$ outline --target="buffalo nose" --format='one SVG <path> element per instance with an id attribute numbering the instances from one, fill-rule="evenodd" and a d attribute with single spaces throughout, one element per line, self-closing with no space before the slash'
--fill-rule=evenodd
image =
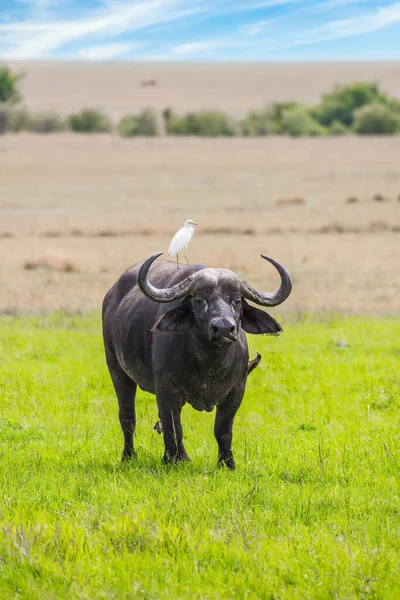
<path id="1" fill-rule="evenodd" d="M 219 319 L 215 318 L 210 321 L 209 328 L 209 336 L 210 340 L 215 340 L 225 338 L 232 340 L 236 340 L 236 325 L 234 321 L 230 319 Z"/>

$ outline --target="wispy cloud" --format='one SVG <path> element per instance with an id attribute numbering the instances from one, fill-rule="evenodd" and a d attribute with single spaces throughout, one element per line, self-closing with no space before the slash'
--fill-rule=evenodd
<path id="1" fill-rule="evenodd" d="M 78 53 L 78 57 L 90 61 L 103 61 L 118 57 L 123 57 L 140 46 L 139 44 L 127 43 L 109 43 L 111 44 L 106 44 L 82 48 Z"/>
<path id="2" fill-rule="evenodd" d="M 260 38 L 259 47 L 263 46 L 271 50 L 311 44 L 331 40 L 361 35 L 378 31 L 396 23 L 400 22 L 400 2 L 385 6 L 380 6 L 370 0 L 367 4 L 374 4 L 374 9 L 362 12 L 358 11 L 355 17 L 334 19 L 328 21 L 324 20 L 322 24 L 312 27 L 304 26 L 297 28 L 292 26 L 287 28 L 283 35 L 279 32 L 273 31 L 273 26 L 279 19 L 274 20 L 268 19 L 249 23 L 241 27 L 241 31 L 247 35 Z M 345 0 L 328 0 L 315 6 L 310 6 L 294 12 L 291 16 L 301 13 L 312 14 L 316 11 L 320 12 L 340 7 Z M 366 4 L 367 0 L 346 0 L 346 6 L 353 4 Z M 271 32 L 271 36 L 267 35 Z"/>
<path id="3" fill-rule="evenodd" d="M 256 36 L 262 33 L 266 32 L 267 29 L 272 27 L 276 23 L 278 19 L 267 19 L 265 20 L 258 21 L 254 23 L 246 24 L 240 26 L 239 31 L 244 34 L 250 36 Z"/>
<path id="4" fill-rule="evenodd" d="M 230 11 L 249 11 L 264 8 L 271 8 L 289 5 L 299 3 L 303 0 L 267 0 L 263 1 L 261 0 L 257 1 L 253 1 L 249 0 L 248 2 L 235 2 L 237 3 L 230 2 Z"/>
<path id="5" fill-rule="evenodd" d="M 322 26 L 304 32 L 299 35 L 292 38 L 289 43 L 296 46 L 330 40 L 356 36 L 378 31 L 396 23 L 400 22 L 400 1 L 393 5 L 379 8 L 376 10 L 351 18 L 334 20 Z"/>
<path id="6" fill-rule="evenodd" d="M 0 25 L 0 58 L 25 59 L 74 57 L 87 60 L 103 60 L 118 58 L 181 60 L 196 58 L 266 59 L 272 54 L 277 59 L 277 52 L 288 50 L 297 60 L 299 53 L 290 49 L 344 38 L 365 35 L 365 48 L 369 50 L 368 35 L 400 23 L 400 2 L 387 0 L 127 0 L 1 0 Z M 400 49 L 393 47 L 393 55 L 400 54 Z"/>
<path id="7" fill-rule="evenodd" d="M 31 19 L 39 19 L 44 18 L 50 14 L 51 10 L 57 7 L 60 8 L 64 4 L 66 0 L 16 0 L 20 4 L 25 5 L 27 11 Z"/>
<path id="8" fill-rule="evenodd" d="M 17 0 L 19 4 L 22 4 L 27 5 L 33 9 L 31 10 L 38 11 L 44 10 L 50 7 L 59 5 L 63 3 L 63 0 Z"/>
<path id="9" fill-rule="evenodd" d="M 218 40 L 206 40 L 190 43 L 185 43 L 172 48 L 171 53 L 175 55 L 185 56 L 190 55 L 208 55 L 213 53 L 218 50 L 225 50 L 231 48 L 243 48 L 249 46 L 249 43 L 230 40 L 220 39 Z"/>
<path id="10" fill-rule="evenodd" d="M 376 8 L 378 4 L 376 0 L 324 0 L 323 2 L 319 2 L 314 6 L 309 8 L 309 11 L 316 14 L 322 12 L 324 12 L 335 9 L 346 8 L 352 5 L 361 4 L 369 4 Z"/>
<path id="11" fill-rule="evenodd" d="M 327 13 L 345 8 L 347 9 L 353 5 L 366 4 L 372 5 L 372 9 L 378 9 L 377 0 L 326 0 L 322 2 L 300 3 L 292 9 L 281 14 L 277 17 L 250 22 L 240 26 L 240 31 L 245 34 L 251 36 L 259 35 L 265 33 L 270 29 L 272 25 L 283 20 L 287 22 L 290 18 L 302 15 L 308 15 L 308 22 L 312 23 L 314 16 L 320 13 Z M 304 29 L 304 25 L 300 26 L 296 29 L 288 24 L 287 27 L 287 35 L 289 36 L 293 33 L 301 33 Z M 362 13 L 357 13 L 357 17 Z M 325 24 L 325 17 L 323 17 L 324 21 Z"/>
<path id="12" fill-rule="evenodd" d="M 224 41 L 206 41 L 189 43 L 185 43 L 172 48 L 171 52 L 176 55 L 184 55 L 204 53 L 208 53 L 224 47 Z"/>
<path id="13" fill-rule="evenodd" d="M 27 34 L 21 43 L 21 37 L 16 38 L 15 48 L 10 50 L 6 54 L 7 58 L 21 59 L 26 58 L 41 58 L 48 52 L 74 41 L 91 36 L 97 36 L 104 35 L 108 37 L 112 35 L 120 35 L 126 31 L 135 32 L 153 25 L 178 20 L 197 11 L 195 6 L 190 9 L 184 8 L 185 2 L 181 0 L 153 0 L 138 2 L 109 2 L 105 9 L 93 11 L 82 19 L 59 21 L 47 21 L 41 24 L 35 21 L 0 25 L 0 31 L 11 32 L 23 32 Z M 40 35 L 36 34 L 40 31 Z"/>

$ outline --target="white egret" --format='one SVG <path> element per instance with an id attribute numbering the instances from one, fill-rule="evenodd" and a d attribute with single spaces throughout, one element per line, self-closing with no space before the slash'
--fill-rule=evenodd
<path id="1" fill-rule="evenodd" d="M 187 248 L 188 244 L 192 238 L 194 233 L 194 229 L 193 225 L 197 225 L 198 224 L 189 219 L 185 221 L 184 226 L 176 233 L 171 242 L 168 252 L 168 256 L 177 256 L 177 266 L 179 269 L 178 254 L 183 248 L 187 264 L 189 265 L 187 254 Z"/>

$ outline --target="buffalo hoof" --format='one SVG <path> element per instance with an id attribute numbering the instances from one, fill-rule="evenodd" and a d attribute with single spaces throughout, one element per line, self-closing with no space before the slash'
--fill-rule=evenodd
<path id="1" fill-rule="evenodd" d="M 123 463 L 128 461 L 134 458 L 136 458 L 136 452 L 132 449 L 125 450 L 125 448 L 122 454 L 121 461 Z"/>
<path id="2" fill-rule="evenodd" d="M 190 462 L 191 460 L 187 454 L 186 453 L 182 453 L 178 455 L 171 456 L 170 454 L 166 453 L 165 452 L 162 461 L 165 464 L 177 464 L 180 462 Z"/>
<path id="3" fill-rule="evenodd" d="M 234 471 L 236 469 L 236 465 L 234 460 L 233 457 L 231 457 L 227 459 L 223 459 L 221 458 L 219 459 L 217 464 L 219 468 L 226 467 L 230 470 Z"/>

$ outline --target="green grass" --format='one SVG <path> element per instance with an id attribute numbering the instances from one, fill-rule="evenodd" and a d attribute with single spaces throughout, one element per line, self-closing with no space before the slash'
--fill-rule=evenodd
<path id="1" fill-rule="evenodd" d="M 281 338 L 250 337 L 252 356 L 258 349 L 264 356 L 259 368 L 250 376 L 246 395 L 235 422 L 234 439 L 237 472 L 215 468 L 217 447 L 212 434 L 213 414 L 199 413 L 186 406 L 183 412 L 185 443 L 193 462 L 174 468 L 161 465 L 162 440 L 152 428 L 158 416 L 154 397 L 138 392 L 137 460 L 121 466 L 122 436 L 118 423 L 117 404 L 104 361 L 99 318 L 53 315 L 39 318 L 2 318 L 0 331 L 0 598 L 54 599 L 207 598 L 334 599 L 371 598 L 394 599 L 400 597 L 400 463 L 399 392 L 400 324 L 395 318 L 312 319 L 286 326 Z"/>

